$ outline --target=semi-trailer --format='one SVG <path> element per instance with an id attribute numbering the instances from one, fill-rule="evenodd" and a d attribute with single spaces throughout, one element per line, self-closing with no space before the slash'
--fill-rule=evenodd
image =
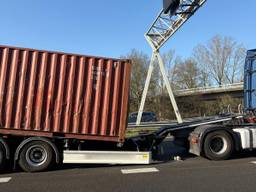
<path id="1" fill-rule="evenodd" d="M 129 86 L 131 67 L 131 61 L 65 53 L 4 46 L 0 46 L 0 156 L 0 166 L 3 170 L 7 164 L 19 165 L 25 171 L 31 172 L 49 170 L 54 164 L 69 163 L 124 164 L 150 164 L 154 159 L 154 154 L 157 150 L 159 144 L 170 134 L 178 140 L 190 140 L 190 152 L 197 155 L 202 155 L 213 160 L 220 160 L 229 158 L 233 151 L 242 149 L 249 150 L 256 148 L 256 129 L 253 119 L 243 115 L 231 114 L 206 118 L 190 122 L 166 126 L 152 133 L 139 135 L 134 137 L 125 138 L 125 132 L 127 125 Z M 254 114 L 256 107 L 254 95 L 255 83 L 256 51 L 251 49 L 248 53 L 245 68 L 245 111 L 250 114 Z"/>
<path id="2" fill-rule="evenodd" d="M 255 96 L 256 82 L 255 70 L 256 66 L 256 50 L 248 51 L 245 65 L 244 86 L 244 114 L 226 114 L 183 123 L 167 80 L 166 83 L 172 102 L 177 107 L 175 111 L 179 124 L 167 125 L 152 133 L 138 135 L 133 137 L 125 138 L 129 100 L 129 88 L 131 69 L 131 61 L 118 59 L 82 55 L 50 51 L 4 46 L 0 46 L 0 169 L 5 169 L 8 164 L 18 165 L 25 171 L 32 172 L 48 170 L 55 164 L 68 163 L 125 164 L 150 164 L 154 159 L 154 154 L 158 149 L 159 144 L 170 134 L 177 140 L 188 142 L 189 150 L 193 154 L 205 157 L 212 160 L 221 160 L 228 159 L 234 151 L 245 150 L 252 150 L 256 148 L 256 100 Z M 154 52 L 153 56 L 159 59 L 160 67 L 162 64 L 159 49 L 193 14 L 206 0 L 187 1 L 164 0 L 164 8 L 146 36 Z M 161 23 L 165 20 L 170 20 L 171 26 L 166 29 L 162 25 L 158 26 L 158 19 Z M 168 18 L 163 19 L 162 14 L 174 16 L 175 20 Z M 149 72 L 153 71 L 152 61 Z M 138 117 L 142 114 L 141 106 Z M 162 73 L 165 78 L 164 70 L 162 66 Z"/>

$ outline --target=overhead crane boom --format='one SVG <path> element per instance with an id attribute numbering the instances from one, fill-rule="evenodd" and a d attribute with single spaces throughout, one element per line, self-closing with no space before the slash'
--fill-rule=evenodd
<path id="1" fill-rule="evenodd" d="M 152 49 L 152 55 L 145 84 L 136 123 L 138 126 L 141 122 L 141 120 L 143 111 L 152 73 L 154 69 L 154 64 L 156 59 L 157 59 L 160 70 L 171 101 L 178 123 L 183 123 L 182 118 L 180 113 L 171 87 L 166 72 L 162 58 L 159 52 L 160 48 L 180 29 L 185 22 L 189 20 L 189 19 L 207 0 L 163 0 L 164 4 L 164 8 L 162 9 L 157 17 L 145 35 L 145 37 Z"/>

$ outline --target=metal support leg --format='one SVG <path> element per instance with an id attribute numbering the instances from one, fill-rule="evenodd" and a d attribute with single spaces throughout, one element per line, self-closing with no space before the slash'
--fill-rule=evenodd
<path id="1" fill-rule="evenodd" d="M 136 125 L 140 125 L 143 111 L 144 109 L 145 102 L 149 87 L 151 78 L 154 68 L 154 62 L 156 57 L 155 53 L 152 53 L 152 55 L 150 63 L 148 72 L 146 80 L 145 85 L 143 92 L 141 101 L 138 114 L 137 117 Z"/>
<path id="2" fill-rule="evenodd" d="M 154 69 L 154 62 L 157 57 L 161 73 L 163 77 L 164 82 L 168 92 L 172 105 L 177 119 L 178 123 L 182 123 L 183 121 L 176 102 L 174 95 L 171 88 L 170 83 L 167 77 L 166 71 L 165 70 L 163 61 L 161 56 L 159 52 L 158 51 L 154 51 L 156 52 L 153 52 L 150 63 L 148 72 L 142 97 L 140 105 L 139 110 L 137 117 L 136 125 L 140 125 L 146 99 L 146 98 L 148 91 L 152 74 Z"/>
<path id="3" fill-rule="evenodd" d="M 160 70 L 162 74 L 164 82 L 168 92 L 173 108 L 177 119 L 178 123 L 182 123 L 183 122 L 175 99 L 173 92 L 171 88 L 169 80 L 168 80 L 164 65 L 162 58 L 159 52 L 158 51 L 156 52 L 155 53 L 159 63 Z"/>

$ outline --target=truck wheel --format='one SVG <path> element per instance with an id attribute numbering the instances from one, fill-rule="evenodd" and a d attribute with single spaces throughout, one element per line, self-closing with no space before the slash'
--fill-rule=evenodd
<path id="1" fill-rule="evenodd" d="M 0 145 L 0 172 L 4 170 L 5 169 L 6 161 L 6 156 L 5 149 L 1 143 Z"/>
<path id="2" fill-rule="evenodd" d="M 42 141 L 32 141 L 24 146 L 21 151 L 19 158 L 19 164 L 22 169 L 27 172 L 35 172 L 44 171 L 51 168 L 52 165 L 54 161 L 54 156 L 53 149 L 46 143 Z"/>
<path id="3" fill-rule="evenodd" d="M 206 157 L 212 160 L 224 160 L 228 159 L 231 155 L 233 151 L 233 141 L 231 137 L 227 132 L 223 131 L 216 131 L 211 133 L 210 133 L 206 136 L 204 144 L 204 153 Z"/>

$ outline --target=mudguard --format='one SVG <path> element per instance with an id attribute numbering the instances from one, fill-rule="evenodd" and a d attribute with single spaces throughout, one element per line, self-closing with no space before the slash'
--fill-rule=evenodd
<path id="1" fill-rule="evenodd" d="M 202 155 L 203 151 L 203 146 L 205 138 L 207 135 L 208 134 L 215 131 L 225 131 L 230 134 L 234 142 L 235 149 L 238 150 L 241 148 L 241 144 L 238 142 L 240 141 L 237 135 L 231 128 L 223 126 L 224 125 L 204 125 L 198 127 L 192 132 L 190 134 L 189 138 L 190 144 L 190 148 L 189 152 L 191 153 L 199 156 Z"/>
<path id="2" fill-rule="evenodd" d="M 10 159 L 10 150 L 8 145 L 6 141 L 2 138 L 0 138 L 0 142 L 3 146 L 5 148 L 6 158 L 7 160 Z"/>
<path id="3" fill-rule="evenodd" d="M 60 161 L 60 156 L 59 151 L 55 144 L 53 142 L 46 138 L 40 137 L 31 137 L 27 139 L 22 142 L 21 143 L 17 148 L 15 153 L 14 160 L 16 162 L 18 160 L 21 149 L 28 143 L 34 141 L 41 141 L 45 142 L 51 146 L 52 147 L 55 154 L 56 159 L 56 163 L 59 163 Z"/>

